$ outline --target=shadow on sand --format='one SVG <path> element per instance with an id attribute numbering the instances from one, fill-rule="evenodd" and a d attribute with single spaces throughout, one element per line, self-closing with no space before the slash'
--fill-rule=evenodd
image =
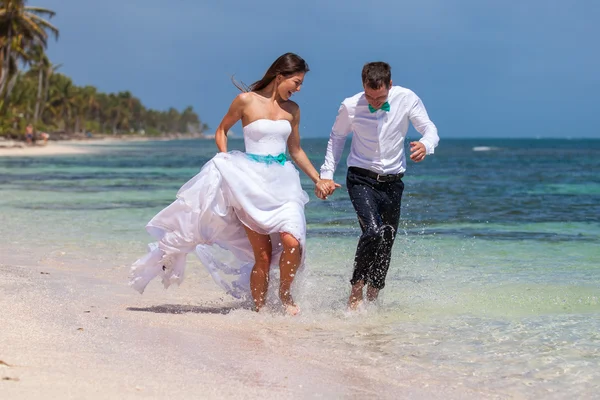
<path id="1" fill-rule="evenodd" d="M 250 310 L 251 308 L 249 304 L 243 303 L 238 304 L 222 306 L 200 306 L 190 305 L 168 304 L 159 305 L 148 307 L 128 307 L 127 311 L 151 312 L 155 313 L 174 314 L 192 313 L 209 314 L 227 314 L 233 310 L 244 309 Z"/>

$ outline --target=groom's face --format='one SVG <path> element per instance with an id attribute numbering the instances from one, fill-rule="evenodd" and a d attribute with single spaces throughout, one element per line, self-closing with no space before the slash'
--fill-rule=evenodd
<path id="1" fill-rule="evenodd" d="M 380 108 L 387 100 L 390 88 L 385 85 L 383 85 L 377 89 L 371 88 L 365 85 L 364 87 L 365 93 L 365 97 L 369 104 L 376 109 Z"/>

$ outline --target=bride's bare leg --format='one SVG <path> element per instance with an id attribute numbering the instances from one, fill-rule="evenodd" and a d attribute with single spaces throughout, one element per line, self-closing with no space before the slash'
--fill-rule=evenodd
<path id="1" fill-rule="evenodd" d="M 269 236 L 260 234 L 246 227 L 245 229 L 253 250 L 255 260 L 255 264 L 251 273 L 250 282 L 251 293 L 256 307 L 256 311 L 259 311 L 265 304 L 268 287 L 268 283 L 272 249 L 271 241 Z"/>
<path id="2" fill-rule="evenodd" d="M 280 285 L 279 294 L 283 305 L 288 313 L 294 315 L 298 313 L 299 309 L 295 304 L 291 295 L 291 286 L 295 276 L 296 272 L 301 260 L 301 249 L 298 240 L 291 234 L 284 232 L 280 234 L 283 247 L 283 252 L 280 259 Z"/>

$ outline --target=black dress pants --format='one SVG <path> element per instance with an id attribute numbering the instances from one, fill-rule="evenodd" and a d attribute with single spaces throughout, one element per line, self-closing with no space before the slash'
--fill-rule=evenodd
<path id="1" fill-rule="evenodd" d="M 357 214 L 362 231 L 358 244 L 355 256 L 353 277 L 350 282 L 353 285 L 360 281 L 374 288 L 383 289 L 385 285 L 385 280 L 390 263 L 393 244 L 395 239 L 399 221 L 402 195 L 404 188 L 404 184 L 401 179 L 388 182 L 381 182 L 371 176 L 356 172 L 357 168 L 349 168 L 346 182 L 350 198 Z"/>

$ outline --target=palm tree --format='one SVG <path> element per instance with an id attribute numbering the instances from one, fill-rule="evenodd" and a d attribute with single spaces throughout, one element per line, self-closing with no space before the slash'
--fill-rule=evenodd
<path id="1" fill-rule="evenodd" d="M 101 107 L 99 102 L 97 89 L 92 86 L 87 86 L 80 88 L 79 95 L 80 93 L 81 103 L 80 110 L 78 118 L 80 119 L 79 125 L 81 131 L 86 131 L 87 127 L 87 122 L 91 120 L 99 115 L 100 107 Z"/>
<path id="2" fill-rule="evenodd" d="M 28 73 L 31 75 L 37 74 L 37 93 L 35 107 L 33 115 L 33 124 L 35 128 L 38 119 L 42 112 L 42 106 L 47 97 L 47 92 L 43 91 L 45 86 L 44 81 L 48 79 L 50 74 L 52 71 L 51 67 L 52 65 L 45 53 L 40 45 L 35 45 L 30 48 L 28 54 L 31 63 L 31 67 Z"/>
<path id="3" fill-rule="evenodd" d="M 197 114 L 194 111 L 192 106 L 188 106 L 183 111 L 180 116 L 179 131 L 184 133 L 191 132 L 200 132 L 200 121 Z"/>
<path id="4" fill-rule="evenodd" d="M 47 105 L 50 91 L 50 82 L 51 78 L 62 65 L 62 64 L 55 65 L 50 63 L 47 67 L 45 73 L 45 82 L 42 95 L 43 97 L 41 102 L 38 116 L 41 118 L 45 109 Z"/>
<path id="5" fill-rule="evenodd" d="M 19 71 L 18 67 L 19 59 L 26 62 L 28 59 L 27 51 L 23 45 L 23 39 L 21 35 L 17 35 L 11 39 L 10 47 L 12 48 L 12 52 L 6 63 L 4 62 L 5 58 L 2 49 L 7 45 L 8 39 L 0 37 L 0 65 L 7 65 L 7 72 L 4 76 L 6 77 L 4 84 L 7 88 L 5 95 L 0 97 L 0 107 L 3 106 L 8 97 L 8 95 L 14 86 Z M 0 95 L 3 93 L 0 90 Z"/>
<path id="6" fill-rule="evenodd" d="M 10 63 L 15 61 L 15 53 L 20 60 L 26 60 L 15 48 L 15 38 L 19 38 L 19 45 L 23 49 L 36 45 L 40 45 L 43 49 L 47 47 L 48 31 L 57 38 L 59 33 L 58 29 L 41 17 L 46 16 L 50 18 L 56 15 L 54 11 L 39 7 L 25 6 L 26 0 L 0 0 L 0 38 L 4 38 L 0 44 L 0 55 L 2 62 L 0 73 L 0 94 L 4 93 L 10 77 Z"/>
<path id="7" fill-rule="evenodd" d="M 179 131 L 180 113 L 175 108 L 171 107 L 167 112 L 166 119 L 167 117 L 167 121 L 168 131 L 171 133 L 178 133 Z"/>
<path id="8" fill-rule="evenodd" d="M 131 98 L 131 93 L 127 92 L 119 92 L 118 94 L 110 93 L 108 96 L 107 112 L 110 123 L 112 134 L 116 135 L 120 129 L 125 129 L 129 128 L 129 123 L 131 116 L 131 112 L 128 105 Z"/>
<path id="9" fill-rule="evenodd" d="M 76 109 L 77 106 L 75 97 L 78 88 L 73 84 L 71 79 L 61 74 L 54 74 L 51 78 L 51 88 L 48 101 L 50 108 L 54 120 L 59 123 L 66 132 L 70 132 L 72 123 L 73 113 Z"/>

